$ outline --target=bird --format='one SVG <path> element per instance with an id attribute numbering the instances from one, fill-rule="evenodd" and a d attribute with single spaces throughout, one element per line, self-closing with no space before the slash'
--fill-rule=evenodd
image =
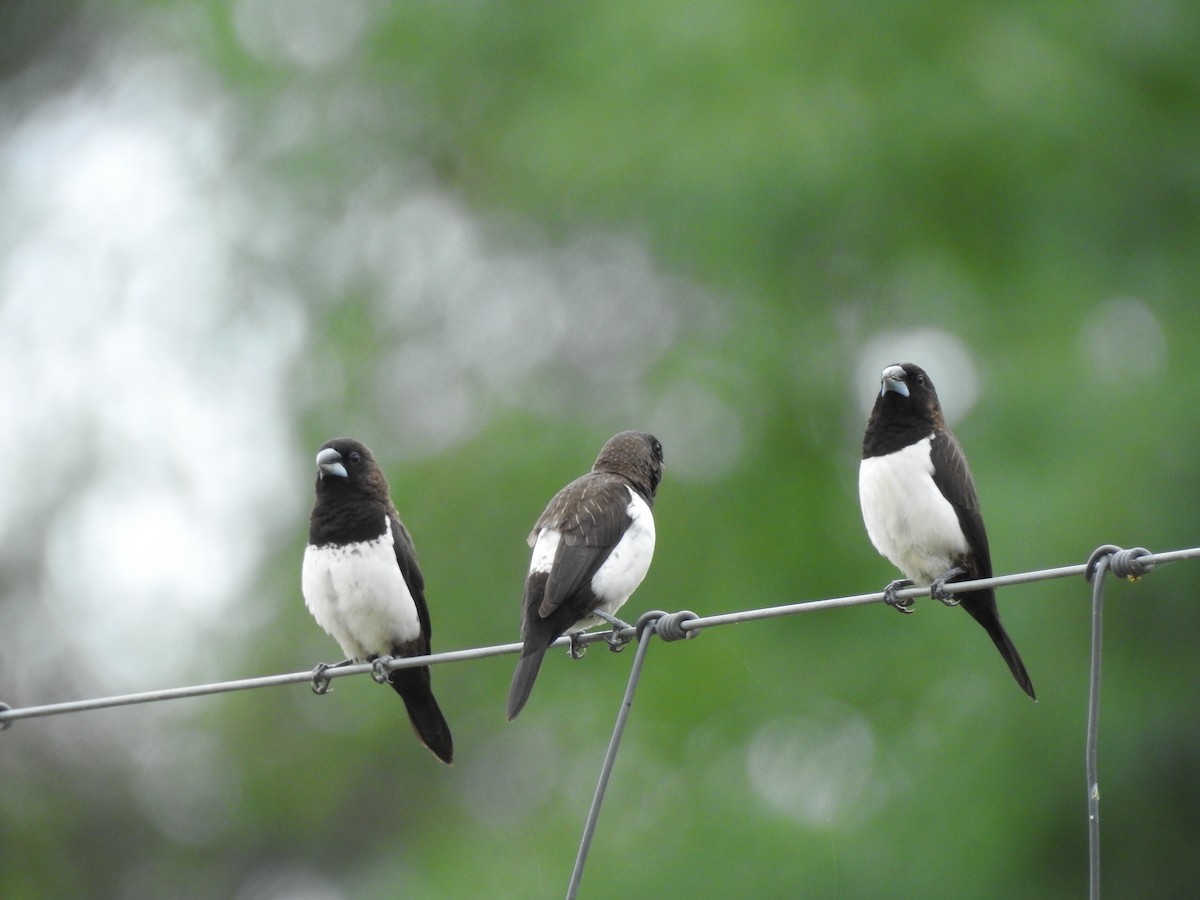
<path id="1" fill-rule="evenodd" d="M 650 566 L 656 538 L 652 507 L 664 468 L 662 444 L 653 435 L 638 431 L 623 431 L 610 438 L 603 446 L 590 472 L 564 486 L 551 500 L 527 537 L 533 552 L 524 587 L 521 634 L 522 648 L 507 699 L 507 720 L 512 721 L 526 704 L 548 646 L 566 631 L 576 634 L 605 620 L 616 628 L 628 626 L 613 617 L 645 578 Z"/>
<path id="2" fill-rule="evenodd" d="M 934 383 L 922 368 L 910 362 L 888 366 L 882 370 L 880 390 L 870 414 L 863 439 L 859 476 L 860 507 L 867 532 L 874 547 L 907 577 L 891 582 L 884 591 L 885 602 L 903 612 L 913 612 L 913 600 L 897 600 L 895 592 L 905 587 L 930 585 L 931 595 L 948 605 L 961 605 L 987 632 L 1020 687 L 1036 701 L 1033 684 L 1016 648 L 1001 622 L 993 588 L 955 594 L 946 586 L 955 580 L 990 578 L 993 573 L 990 552 L 975 484 L 960 444 L 946 424 Z"/>
<path id="3" fill-rule="evenodd" d="M 431 646 L 431 622 L 412 538 L 396 512 L 384 472 L 370 450 L 358 440 L 341 436 L 322 443 L 316 457 L 317 474 L 308 541 L 302 564 L 301 587 L 306 606 L 319 625 L 338 642 L 348 662 L 372 661 L 376 680 L 389 683 L 404 701 L 413 729 L 425 746 L 447 765 L 453 762 L 453 742 L 450 729 L 432 692 L 429 666 L 388 670 L 384 664 L 392 657 L 428 656 Z M 314 674 L 314 679 L 329 666 L 320 665 Z"/>

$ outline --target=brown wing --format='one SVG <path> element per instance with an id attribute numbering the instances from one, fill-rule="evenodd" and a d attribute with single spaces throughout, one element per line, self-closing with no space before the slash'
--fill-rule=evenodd
<path id="1" fill-rule="evenodd" d="M 591 603 L 590 581 L 631 523 L 627 510 L 631 501 L 630 488 L 624 479 L 610 473 L 592 472 L 569 484 L 554 497 L 535 525 L 532 539 L 548 528 L 562 535 L 538 608 L 538 615 L 545 619 L 565 603 L 574 607 L 577 596 L 586 591 L 588 597 L 578 597 L 584 607 Z"/>

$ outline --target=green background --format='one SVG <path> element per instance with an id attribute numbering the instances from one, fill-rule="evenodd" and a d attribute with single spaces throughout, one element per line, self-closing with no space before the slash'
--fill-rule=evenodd
<path id="1" fill-rule="evenodd" d="M 142 650 L 179 666 L 141 665 L 125 691 L 305 669 L 337 652 L 305 612 L 297 590 L 316 446 L 335 433 L 359 436 L 382 458 L 426 575 L 436 651 L 515 641 L 528 528 L 556 489 L 586 470 L 606 437 L 630 426 L 656 432 L 666 448 L 655 565 L 624 613 L 689 608 L 703 615 L 878 590 L 897 574 L 868 544 L 857 508 L 857 449 L 879 366 L 911 355 L 938 383 L 978 481 L 998 573 L 1080 563 L 1102 542 L 1167 550 L 1197 545 L 1200 302 L 1200 6 L 1184 0 L 1097 3 L 352 3 L 248 1 L 0 5 L 1 112 L 12 133 L 73 102 L 104 120 L 110 91 L 144 124 L 169 114 L 189 123 L 196 180 L 213 199 L 196 228 L 226 235 L 225 295 L 194 349 L 196 371 L 217 364 L 233 331 L 288 348 L 273 383 L 230 377 L 282 422 L 275 446 L 234 428 L 216 437 L 229 493 L 282 472 L 257 502 L 256 563 L 229 584 L 218 624 Z M 1001 590 L 1002 615 L 1039 691 L 1036 705 L 1020 693 L 982 631 L 964 614 L 926 601 L 907 619 L 873 605 L 709 630 L 692 642 L 652 645 L 580 896 L 1081 897 L 1088 884 L 1084 760 L 1090 588 L 1074 578 Z M 18 723 L 0 737 L 0 895 L 7 897 L 550 897 L 562 895 L 633 654 L 594 649 L 576 664 L 554 650 L 520 719 L 503 721 L 511 656 L 436 667 L 433 682 L 458 746 L 455 767 L 443 768 L 412 738 L 397 699 L 365 678 L 339 680 L 323 699 L 300 686 Z M 1200 567 L 1183 562 L 1108 592 L 1101 748 L 1104 891 L 1111 896 L 1186 896 L 1200 879 L 1200 729 L 1196 721 Z M 113 692 L 105 673 L 140 651 L 80 652 L 77 619 L 59 614 L 22 629 L 51 594 L 42 544 L 75 491 L 101 472 L 82 463 L 51 480 L 11 420 L 5 460 L 40 497 L 7 525 L 0 615 L 0 699 L 18 707 Z M 10 270 L 29 211 L 10 205 L 0 249 Z M 4 156 L 5 177 L 49 197 L 59 186 Z M 4 389 L 42 402 L 52 378 L 37 368 Z M 132 258 L 180 227 L 171 219 L 123 249 Z M 183 546 L 180 565 L 220 572 L 223 560 Z M 175 273 L 182 293 L 206 278 L 204 259 Z M 76 599 L 98 621 L 113 613 L 85 588 Z M 208 314 L 165 291 L 153 308 Z M 176 616 L 168 591 L 144 618 Z M 179 401 L 162 418 L 190 420 Z"/>

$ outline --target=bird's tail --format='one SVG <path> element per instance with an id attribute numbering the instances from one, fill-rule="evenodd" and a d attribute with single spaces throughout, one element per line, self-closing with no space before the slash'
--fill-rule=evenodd
<path id="1" fill-rule="evenodd" d="M 510 687 L 507 703 L 507 718 L 510 722 L 518 715 L 528 700 L 545 654 L 548 645 L 539 644 L 532 646 L 527 641 L 516 668 Z"/>
<path id="2" fill-rule="evenodd" d="M 1001 623 L 995 600 L 994 591 L 986 590 L 961 595 L 961 606 L 985 629 L 1008 666 L 1015 680 L 1028 696 L 1037 701 L 1032 682 L 1017 650 Z"/>
<path id="3" fill-rule="evenodd" d="M 414 731 L 427 748 L 446 764 L 451 764 L 453 757 L 453 742 L 451 732 L 432 692 L 429 667 L 416 667 L 393 670 L 388 681 L 404 701 Z"/>

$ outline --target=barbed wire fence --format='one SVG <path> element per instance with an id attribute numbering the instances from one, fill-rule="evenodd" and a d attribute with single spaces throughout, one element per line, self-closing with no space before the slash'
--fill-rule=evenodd
<path id="1" fill-rule="evenodd" d="M 1089 897 L 1099 900 L 1100 885 L 1099 779 L 1098 775 L 1099 713 L 1104 589 L 1108 574 L 1134 582 L 1164 563 L 1200 558 L 1200 547 L 1155 553 L 1140 547 L 1128 550 L 1112 545 L 1102 545 L 1083 563 L 953 583 L 954 593 L 1083 576 L 1092 586 L 1091 650 L 1085 758 L 1089 856 Z M 670 613 L 654 610 L 641 614 L 635 625 L 579 635 L 575 643 L 586 645 L 611 639 L 636 640 L 637 649 L 585 823 L 567 891 L 569 900 L 577 895 L 604 799 L 653 636 L 665 642 L 695 638 L 705 629 L 800 614 L 884 602 L 883 591 L 752 609 L 703 617 L 687 610 Z M 436 653 L 420 657 L 394 658 L 381 665 L 365 663 L 140 692 L 90 699 L 16 708 L 0 701 L 0 732 L 9 729 L 15 721 L 308 682 L 317 694 L 326 692 L 332 679 L 368 674 L 376 675 L 396 669 L 469 661 L 521 652 L 522 644 L 515 642 Z M 913 587 L 895 592 L 897 600 L 930 596 L 929 587 Z M 568 646 L 571 640 L 564 635 L 550 646 Z"/>

